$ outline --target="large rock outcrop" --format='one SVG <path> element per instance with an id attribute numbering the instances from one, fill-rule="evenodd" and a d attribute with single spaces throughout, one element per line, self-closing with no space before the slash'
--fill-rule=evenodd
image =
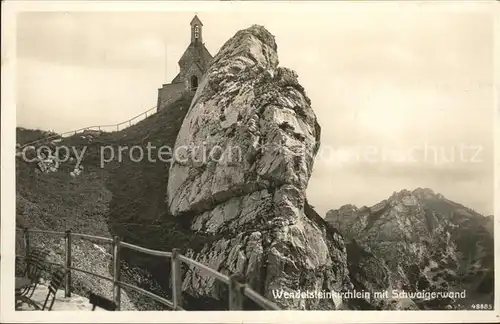
<path id="1" fill-rule="evenodd" d="M 305 192 L 319 145 L 319 126 L 309 100 L 294 71 L 278 66 L 277 46 L 273 36 L 263 27 L 255 25 L 238 32 L 221 48 L 201 82 L 176 140 L 174 161 L 169 171 L 168 200 L 170 211 L 175 217 L 184 218 L 196 235 L 210 235 L 211 241 L 187 252 L 189 256 L 223 273 L 239 273 L 251 287 L 283 307 L 290 309 L 332 309 L 344 307 L 339 299 L 293 299 L 277 298 L 272 290 L 297 291 L 339 291 L 352 288 L 348 275 L 346 251 L 342 237 L 305 213 Z M 222 299 L 227 293 L 206 273 L 191 269 L 185 275 L 183 290 L 194 296 Z"/>

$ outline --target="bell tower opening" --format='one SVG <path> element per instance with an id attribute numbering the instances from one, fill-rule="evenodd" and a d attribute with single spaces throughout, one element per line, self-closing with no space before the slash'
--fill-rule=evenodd
<path id="1" fill-rule="evenodd" d="M 199 39 L 199 25 L 194 25 L 194 37 L 195 39 Z"/>
<path id="2" fill-rule="evenodd" d="M 198 77 L 196 75 L 192 75 L 194 76 L 191 76 L 191 81 L 190 79 L 191 87 L 191 91 L 196 91 L 198 87 Z"/>
<path id="3" fill-rule="evenodd" d="M 195 15 L 190 24 L 191 26 L 191 42 L 194 43 L 203 43 L 202 38 L 202 27 L 203 25 L 200 19 Z"/>

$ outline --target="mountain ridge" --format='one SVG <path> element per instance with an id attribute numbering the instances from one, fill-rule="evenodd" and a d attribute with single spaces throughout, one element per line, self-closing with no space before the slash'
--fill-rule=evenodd
<path id="1" fill-rule="evenodd" d="M 369 207 L 365 206 L 359 208 L 351 204 L 346 204 L 335 210 L 328 211 L 325 218 L 330 225 L 337 227 L 344 236 L 346 243 L 350 241 L 366 248 L 388 265 L 392 286 L 409 291 L 423 289 L 440 290 L 465 289 L 471 297 L 468 301 L 441 300 L 436 305 L 418 300 L 419 308 L 452 307 L 459 305 L 472 304 L 473 300 L 486 298 L 493 304 L 492 282 L 493 278 L 493 217 L 487 217 L 461 204 L 448 199 L 439 193 L 435 193 L 431 188 L 419 188 L 411 190 L 405 189 L 393 192 L 391 196 Z M 479 289 L 485 293 L 478 294 Z"/>

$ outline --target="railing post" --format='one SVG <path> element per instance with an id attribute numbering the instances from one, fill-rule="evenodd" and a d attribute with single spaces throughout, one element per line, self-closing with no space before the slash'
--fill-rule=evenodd
<path id="1" fill-rule="evenodd" d="M 240 278 L 240 276 L 236 274 L 231 276 L 230 275 L 229 288 L 229 310 L 243 310 L 243 305 L 244 297 L 243 293 L 244 285 L 238 281 Z"/>
<path id="2" fill-rule="evenodd" d="M 119 238 L 115 235 L 113 242 L 113 299 L 117 306 L 117 309 L 120 310 L 121 298 L 121 288 L 119 283 L 120 279 L 120 242 Z"/>
<path id="3" fill-rule="evenodd" d="M 24 242 L 25 254 L 25 260 L 26 262 L 29 256 L 30 250 L 29 232 L 28 228 L 26 226 L 23 231 Z"/>
<path id="4" fill-rule="evenodd" d="M 66 231 L 65 242 L 66 253 L 65 260 L 65 273 L 66 271 L 65 278 L 65 297 L 71 297 L 71 244 L 71 232 L 72 231 L 68 230 Z"/>
<path id="5" fill-rule="evenodd" d="M 171 274 L 172 288 L 173 302 L 174 310 L 176 310 L 180 307 L 182 307 L 182 285 L 181 264 L 181 260 L 177 257 L 181 254 L 178 249 L 172 249 L 171 266 Z"/>

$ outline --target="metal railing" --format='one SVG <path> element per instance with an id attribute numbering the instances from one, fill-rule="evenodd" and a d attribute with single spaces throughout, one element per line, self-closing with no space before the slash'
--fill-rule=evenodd
<path id="1" fill-rule="evenodd" d="M 66 271 L 65 284 L 65 297 L 71 297 L 71 272 L 75 271 L 87 274 L 113 283 L 113 299 L 120 311 L 121 297 L 121 289 L 125 288 L 133 290 L 140 294 L 147 296 L 168 307 L 174 310 L 184 310 L 182 306 L 182 277 L 181 264 L 183 263 L 206 272 L 211 276 L 228 286 L 229 290 L 229 310 L 243 310 L 243 304 L 245 297 L 250 299 L 265 310 L 281 310 L 278 306 L 252 289 L 246 284 L 239 281 L 237 275 L 227 276 L 201 263 L 180 254 L 179 249 L 173 249 L 172 252 L 153 250 L 142 247 L 121 241 L 118 237 L 111 238 L 77 233 L 73 233 L 70 231 L 63 232 L 31 229 L 25 228 L 24 229 L 16 228 L 19 231 L 23 231 L 23 235 L 25 251 L 25 259 L 30 254 L 30 234 L 47 234 L 65 237 L 65 264 L 59 264 L 51 262 L 46 262 L 54 265 L 63 266 Z M 163 257 L 171 260 L 172 300 L 168 300 L 153 293 L 136 286 L 121 281 L 120 252 L 122 248 L 127 248 L 150 255 Z M 113 247 L 113 279 L 90 271 L 73 267 L 71 254 L 72 238 L 78 238 L 97 240 L 107 243 L 111 243 Z"/>
<path id="2" fill-rule="evenodd" d="M 90 126 L 71 131 L 69 131 L 48 136 L 22 145 L 21 148 L 34 145 L 41 142 L 47 141 L 53 139 L 58 139 L 64 137 L 70 136 L 87 131 L 119 131 L 131 126 L 137 122 L 146 118 L 156 113 L 157 105 L 127 120 L 117 124 Z M 124 127 L 120 126 L 127 125 Z"/>

